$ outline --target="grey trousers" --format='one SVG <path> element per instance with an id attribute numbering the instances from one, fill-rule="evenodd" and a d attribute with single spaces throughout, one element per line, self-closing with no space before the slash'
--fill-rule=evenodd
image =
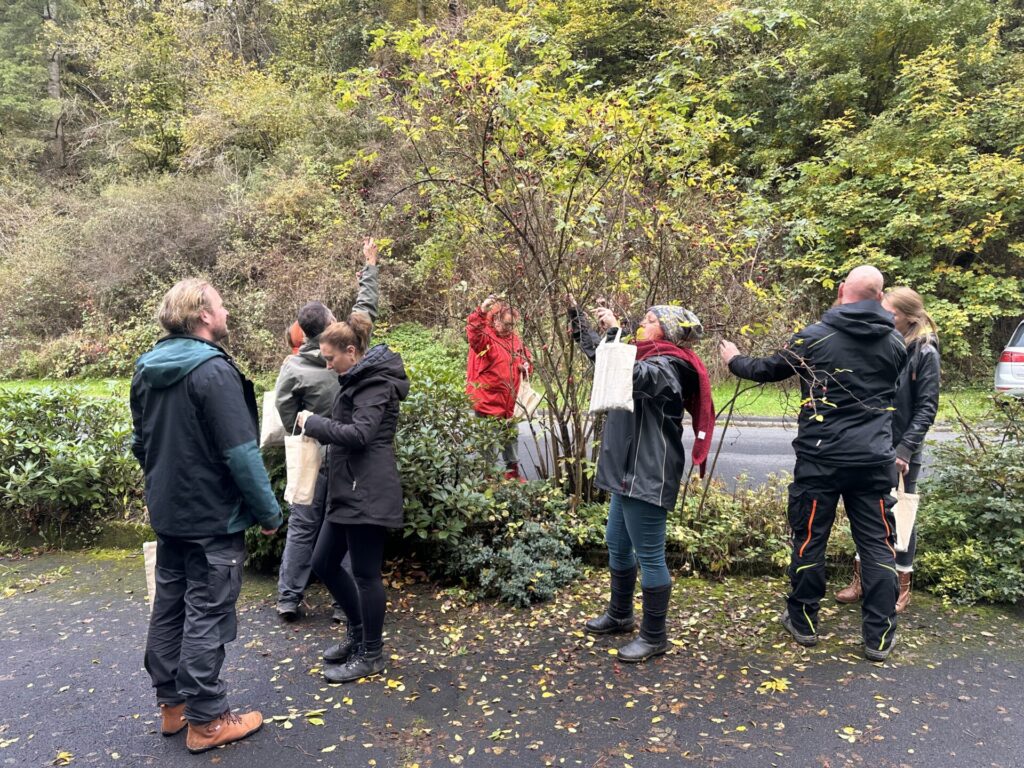
<path id="1" fill-rule="evenodd" d="M 312 569 L 312 555 L 324 518 L 324 508 L 314 497 L 314 503 L 309 505 L 291 505 L 286 536 L 286 541 L 279 570 L 278 593 L 278 605 L 297 605 L 302 602 Z"/>
<path id="2" fill-rule="evenodd" d="M 185 717 L 189 722 L 199 724 L 211 721 L 228 709 L 225 684 L 220 675 L 225 656 L 225 645 L 236 638 L 237 624 L 235 608 L 241 586 L 243 564 L 246 556 L 243 532 L 235 534 L 192 540 L 157 536 L 156 590 L 145 651 L 145 668 L 151 677 L 159 704 L 175 705 L 185 701 Z"/>

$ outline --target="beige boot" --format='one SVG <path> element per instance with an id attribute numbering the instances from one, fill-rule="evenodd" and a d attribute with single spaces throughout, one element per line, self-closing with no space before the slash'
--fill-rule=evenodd
<path id="1" fill-rule="evenodd" d="M 897 614 L 902 613 L 908 606 L 911 598 L 912 576 L 912 572 L 898 572 L 899 588 L 899 593 L 895 609 Z"/>
<path id="2" fill-rule="evenodd" d="M 184 729 L 187 724 L 184 718 L 185 702 L 175 705 L 161 704 L 160 709 L 162 718 L 161 733 L 165 736 L 171 736 L 175 735 Z"/>
<path id="3" fill-rule="evenodd" d="M 835 597 L 838 602 L 847 604 L 857 602 L 861 600 L 863 596 L 861 578 L 860 561 L 855 559 L 853 578 L 848 586 L 838 592 Z"/>
<path id="4" fill-rule="evenodd" d="M 196 754 L 243 739 L 260 729 L 263 722 L 262 714 L 256 711 L 248 712 L 237 715 L 228 710 L 219 717 L 207 723 L 199 724 L 189 723 L 186 745 L 190 753 Z"/>

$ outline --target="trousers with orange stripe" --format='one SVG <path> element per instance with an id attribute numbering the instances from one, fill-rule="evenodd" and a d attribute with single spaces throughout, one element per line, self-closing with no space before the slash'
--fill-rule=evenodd
<path id="1" fill-rule="evenodd" d="M 826 546 L 834 521 L 839 498 L 843 500 L 855 544 L 861 560 L 863 638 L 867 647 L 884 650 L 894 641 L 896 626 L 895 604 L 898 594 L 898 579 L 895 567 L 895 523 L 892 508 L 895 500 L 889 495 L 897 480 L 895 465 L 875 466 L 829 466 L 798 458 L 789 490 L 788 518 L 792 533 L 792 554 L 790 568 L 791 590 L 786 604 L 793 626 L 802 634 L 817 634 L 819 604 L 826 591 Z"/>

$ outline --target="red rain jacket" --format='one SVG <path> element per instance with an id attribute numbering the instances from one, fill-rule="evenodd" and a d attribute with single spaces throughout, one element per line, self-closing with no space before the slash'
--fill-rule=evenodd
<path id="1" fill-rule="evenodd" d="M 525 363 L 530 368 L 532 357 L 519 336 L 513 333 L 506 337 L 498 336 L 490 321 L 490 316 L 478 307 L 467 317 L 467 336 L 470 347 L 467 364 L 467 392 L 472 400 L 474 410 L 479 414 L 508 418 L 513 418 L 516 396 L 521 379 L 520 366 Z"/>

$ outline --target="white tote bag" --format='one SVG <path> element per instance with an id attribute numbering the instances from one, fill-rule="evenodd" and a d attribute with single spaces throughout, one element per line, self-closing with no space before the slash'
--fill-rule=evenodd
<path id="1" fill-rule="evenodd" d="M 514 418 L 518 420 L 531 420 L 543 400 L 543 395 L 533 389 L 528 379 L 523 378 L 518 389 L 514 413 Z"/>
<path id="2" fill-rule="evenodd" d="M 286 459 L 287 483 L 284 495 L 285 501 L 291 504 L 307 505 L 313 502 L 317 479 L 322 459 L 321 443 L 312 438 L 299 434 L 284 437 Z"/>
<path id="3" fill-rule="evenodd" d="M 595 358 L 595 370 L 589 410 L 593 413 L 615 410 L 634 411 L 633 393 L 633 371 L 637 350 L 636 345 L 621 343 L 621 329 L 617 330 L 614 342 L 603 338 L 597 348 Z"/>
<path id="4" fill-rule="evenodd" d="M 260 443 L 260 449 L 283 445 L 286 434 L 281 418 L 276 406 L 276 389 L 264 393 L 263 398 Z"/>
<path id="5" fill-rule="evenodd" d="M 913 529 L 920 500 L 920 495 L 915 493 L 909 493 L 905 491 L 904 478 L 900 472 L 897 488 L 892 491 L 898 500 L 893 508 L 896 524 L 897 537 L 895 547 L 897 552 L 906 552 L 909 545 L 911 534 Z"/>
<path id="6" fill-rule="evenodd" d="M 148 596 L 150 613 L 152 611 L 155 598 L 156 581 L 155 580 L 155 572 L 157 552 L 157 541 L 148 541 L 143 543 L 144 566 L 146 575 L 147 592 Z"/>

